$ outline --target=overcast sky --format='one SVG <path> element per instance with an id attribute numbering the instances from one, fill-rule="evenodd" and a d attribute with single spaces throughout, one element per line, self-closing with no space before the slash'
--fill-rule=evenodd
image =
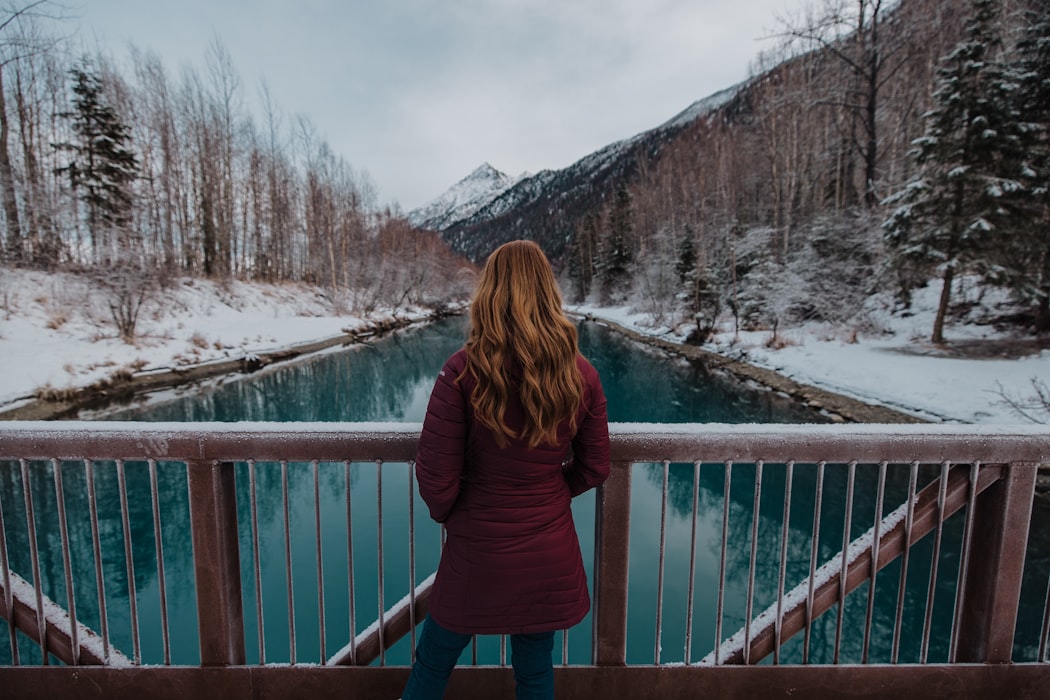
<path id="1" fill-rule="evenodd" d="M 377 186 L 380 203 L 399 203 L 406 211 L 426 203 L 485 161 L 510 175 L 566 166 L 607 144 L 659 125 L 698 99 L 743 80 L 780 18 L 808 4 L 804 0 L 281 0 L 67 0 L 82 42 L 90 48 L 98 46 L 120 61 L 127 61 L 129 43 L 158 53 L 173 76 L 184 64 L 203 68 L 208 45 L 217 36 L 231 56 L 240 77 L 245 104 L 257 108 L 262 80 L 285 116 L 306 115 L 329 145 L 356 169 L 367 171 Z"/>

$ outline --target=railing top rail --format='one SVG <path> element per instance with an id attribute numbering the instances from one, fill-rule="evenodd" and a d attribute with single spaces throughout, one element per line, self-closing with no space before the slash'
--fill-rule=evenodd
<path id="1" fill-rule="evenodd" d="M 662 424 L 624 423 L 609 425 L 613 440 L 612 456 L 615 461 L 669 460 L 674 461 L 782 461 L 817 462 L 875 461 L 940 463 L 945 462 L 1050 462 L 1050 426 L 1019 425 L 781 424 Z M 419 423 L 261 423 L 27 422 L 0 422 L 0 459 L 109 459 L 118 458 L 172 460 L 360 460 L 408 461 L 414 458 L 420 427 Z"/>

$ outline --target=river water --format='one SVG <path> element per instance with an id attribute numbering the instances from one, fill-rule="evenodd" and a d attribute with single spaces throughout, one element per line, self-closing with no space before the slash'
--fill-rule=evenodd
<path id="1" fill-rule="evenodd" d="M 248 663 L 319 662 L 347 643 L 350 618 L 346 501 L 348 482 L 352 509 L 354 628 L 360 631 L 377 617 L 377 505 L 382 495 L 384 599 L 386 608 L 408 592 L 408 465 L 385 465 L 380 479 L 375 464 L 318 464 L 325 618 L 324 653 L 319 626 L 313 471 L 310 464 L 288 465 L 289 541 L 285 541 L 281 466 L 262 463 L 236 466 Z M 181 421 L 421 421 L 437 369 L 464 342 L 465 320 L 453 319 L 391 335 L 367 345 L 324 353 L 290 365 L 160 394 L 86 416 L 98 420 Z M 662 464 L 634 466 L 631 517 L 628 662 L 643 663 L 697 661 L 711 651 L 715 642 L 725 467 L 717 463 L 701 465 L 691 651 L 685 654 L 694 465 L 670 465 L 661 641 L 656 640 Z M 581 351 L 601 373 L 612 422 L 822 422 L 824 417 L 784 397 L 633 342 L 595 323 L 579 324 Z M 131 568 L 125 554 L 117 465 L 95 462 L 90 471 L 98 497 L 106 618 L 114 645 L 130 657 L 137 645 L 144 663 L 165 663 L 157 550 L 151 512 L 150 476 L 145 464 L 126 464 Z M 157 473 L 172 662 L 199 664 L 185 472 L 180 465 L 159 465 Z M 722 636 L 733 634 L 744 623 L 756 478 L 754 465 L 735 465 L 730 478 L 730 521 Z M 100 629 L 101 617 L 88 515 L 87 472 L 82 464 L 62 463 L 64 504 L 69 520 L 77 613 L 91 628 Z M 58 505 L 51 464 L 32 465 L 30 483 L 45 592 L 65 606 L 66 593 L 59 531 L 43 524 L 57 522 Z M 786 580 L 788 589 L 807 576 L 812 540 L 816 467 L 797 464 L 791 486 Z M 931 617 L 930 661 L 946 659 L 962 522 L 958 517 L 947 524 Z M 12 569 L 31 579 L 21 465 L 0 463 L 0 507 Z M 931 542 L 913 548 L 906 585 L 900 661 L 918 661 L 929 583 Z M 782 465 L 765 465 L 761 484 L 757 549 L 761 561 L 779 560 L 786 480 Z M 847 470 L 829 464 L 824 482 L 819 538 L 819 564 L 841 549 Z M 871 661 L 889 661 L 898 591 L 899 564 L 880 572 L 874 603 Z M 866 586 L 852 595 L 843 611 L 840 661 L 860 662 L 867 600 Z M 416 582 L 437 568 L 440 534 L 415 496 Z M 857 466 L 852 538 L 871 527 L 875 517 L 877 466 Z M 1039 585 L 1046 582 L 1045 561 L 1027 585 L 1032 614 L 1023 615 L 1014 657 L 1027 658 L 1038 643 Z M 836 609 L 819 620 L 808 643 L 810 662 L 831 663 L 837 626 Z M 592 576 L 594 497 L 589 493 L 574 501 L 574 512 L 588 573 Z M 265 649 L 260 652 L 251 522 L 250 468 L 253 472 L 259 532 L 259 566 Z M 570 632 L 566 646 L 571 663 L 588 663 L 591 655 L 590 617 Z M 883 514 L 892 510 L 906 498 L 907 474 L 890 471 Z M 776 598 L 777 576 L 761 576 L 755 582 L 755 614 Z M 499 662 L 499 638 L 478 640 L 477 657 L 482 664 Z M 805 641 L 801 635 L 785 644 L 782 661 L 801 661 Z M 387 652 L 386 663 L 408 663 L 409 643 L 405 639 Z M 11 662 L 11 646 L 6 632 L 0 635 L 0 664 Z M 285 576 L 287 551 L 293 563 L 291 593 Z M 33 660 L 31 644 L 21 643 L 22 663 Z M 132 590 L 140 622 L 137 631 L 131 621 Z"/>

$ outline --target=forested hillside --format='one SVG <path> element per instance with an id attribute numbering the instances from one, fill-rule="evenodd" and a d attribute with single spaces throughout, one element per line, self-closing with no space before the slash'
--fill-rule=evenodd
<path id="1" fill-rule="evenodd" d="M 1001 312 L 1018 329 L 1050 332 L 1050 235 L 1048 231 L 1050 4 L 1039 0 L 816 0 L 808 12 L 780 24 L 781 49 L 760 59 L 750 80 L 699 101 L 661 126 L 603 148 L 570 167 L 524 178 L 468 217 L 435 233 L 418 229 L 379 204 L 370 178 L 333 152 L 305 117 L 290 117 L 262 91 L 262 109 L 252 110 L 236 68 L 218 39 L 198 66 L 173 72 L 148 50 L 131 48 L 125 58 L 77 48 L 57 2 L 21 0 L 0 12 L 0 264 L 91 273 L 108 289 L 116 325 L 132 337 L 136 315 L 150 289 L 180 276 L 274 281 L 295 280 L 322 286 L 334 307 L 361 310 L 406 303 L 438 305 L 465 294 L 469 281 L 447 271 L 465 267 L 449 247 L 479 263 L 498 243 L 521 237 L 539 241 L 556 262 L 571 300 L 632 305 L 673 326 L 693 326 L 700 342 L 719 319 L 731 317 L 740 328 L 768 328 L 809 320 L 863 324 L 863 308 L 874 292 L 893 293 L 903 309 L 916 286 L 942 283 L 945 291 L 930 339 L 941 343 L 957 286 L 977 279 L 1009 289 L 1017 307 Z"/>
<path id="2" fill-rule="evenodd" d="M 695 323 L 700 341 L 719 316 L 729 312 L 741 327 L 766 327 L 812 319 L 838 321 L 860 318 L 864 302 L 875 291 L 893 290 L 906 306 L 910 289 L 934 279 L 947 279 L 946 289 L 975 275 L 1010 288 L 1023 311 L 1013 319 L 1021 328 L 1049 331 L 1050 261 L 1047 226 L 1047 2 L 965 0 L 837 0 L 815 4 L 807 15 L 782 24 L 782 51 L 763 58 L 755 76 L 682 125 L 680 120 L 599 152 L 600 168 L 589 167 L 587 158 L 568 169 L 521 183 L 502 197 L 514 205 L 485 211 L 442 232 L 454 246 L 478 259 L 502 241 L 523 236 L 540 240 L 558 258 L 573 299 L 632 304 L 672 323 Z M 944 195 L 934 203 L 923 194 L 935 185 L 942 173 Z M 983 208 L 966 206 L 983 198 Z"/>
<path id="3" fill-rule="evenodd" d="M 420 233 L 376 202 L 375 188 L 365 173 L 354 169 L 319 137 L 307 117 L 289 117 L 262 89 L 262 111 L 249 109 L 257 90 L 244 85 L 223 44 L 215 38 L 199 66 L 173 71 L 149 50 L 132 48 L 118 59 L 106 50 L 84 53 L 77 45 L 63 4 L 24 0 L 0 9 L 0 197 L 2 201 L 0 262 L 9 266 L 84 271 L 110 287 L 126 332 L 150 287 L 179 276 L 270 281 L 296 280 L 324 287 L 334 308 L 367 311 L 379 304 L 438 303 L 465 292 L 447 272 L 454 257 L 436 235 Z"/>

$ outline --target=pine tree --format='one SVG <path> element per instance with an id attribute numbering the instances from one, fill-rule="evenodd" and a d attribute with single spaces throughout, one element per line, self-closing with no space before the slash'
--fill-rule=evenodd
<path id="1" fill-rule="evenodd" d="M 632 243 L 633 229 L 631 196 L 626 187 L 620 187 L 616 194 L 609 220 L 609 226 L 603 250 L 602 261 L 601 293 L 603 302 L 620 301 L 630 278 L 630 268 L 633 261 Z"/>
<path id="2" fill-rule="evenodd" d="M 697 251 L 695 240 L 695 233 L 692 227 L 687 225 L 685 229 L 685 233 L 678 247 L 675 272 L 679 285 L 678 299 L 695 324 L 695 329 L 688 335 L 687 342 L 699 345 L 705 341 L 713 331 L 721 310 L 720 284 L 707 263 Z"/>
<path id="3" fill-rule="evenodd" d="M 1016 105 L 1025 126 L 1025 149 L 1029 176 L 1031 180 L 1028 223 L 1025 233 L 1023 250 L 1018 251 L 1021 258 L 1029 261 L 1022 276 L 1013 286 L 1021 292 L 1021 297 L 1035 303 L 1035 329 L 1037 333 L 1050 333 L 1050 5 L 1044 3 L 1027 15 L 1028 22 L 1023 36 L 1017 47 L 1017 65 L 1019 77 Z"/>
<path id="4" fill-rule="evenodd" d="M 686 289 L 690 289 L 697 276 L 697 256 L 694 238 L 695 234 L 691 226 L 687 225 L 681 242 L 678 248 L 678 255 L 675 267 L 675 273 L 681 286 Z"/>
<path id="5" fill-rule="evenodd" d="M 85 63 L 69 71 L 73 81 L 73 111 L 62 115 L 71 120 L 76 142 L 55 144 L 57 148 L 71 152 L 72 157 L 69 163 L 56 171 L 67 174 L 71 185 L 87 208 L 87 226 L 97 260 L 113 232 L 117 232 L 120 242 L 126 246 L 133 202 L 130 184 L 137 178 L 138 161 L 130 146 L 131 136 L 130 129 L 120 118 L 115 109 L 105 102 L 102 81 Z"/>
<path id="6" fill-rule="evenodd" d="M 898 205 L 885 224 L 887 241 L 894 252 L 897 264 L 938 265 L 943 285 L 931 339 L 935 343 L 944 343 L 943 329 L 955 275 L 973 271 L 989 273 L 995 268 L 993 252 L 1007 241 L 1015 225 L 1021 182 L 1021 126 L 1013 106 L 1016 85 L 998 57 L 1000 41 L 996 33 L 998 4 L 993 0 L 974 0 L 964 39 L 941 61 L 932 109 L 925 116 L 925 134 L 914 142 L 913 152 L 919 167 L 919 175 L 886 201 Z"/>
<path id="7" fill-rule="evenodd" d="M 593 213 L 588 213 L 577 227 L 574 240 L 569 252 L 569 275 L 573 282 L 574 300 L 578 303 L 584 302 L 590 293 L 593 282 L 595 267 L 595 252 L 597 247 L 598 233 L 598 223 Z"/>
<path id="8" fill-rule="evenodd" d="M 132 244 L 131 223 L 133 204 L 131 185 L 138 173 L 138 159 L 130 147 L 131 132 L 112 106 L 106 103 L 102 81 L 85 62 L 69 71 L 73 82 L 73 111 L 61 115 L 70 120 L 76 138 L 73 142 L 56 144 L 56 148 L 72 153 L 69 163 L 55 171 L 67 174 L 72 188 L 87 208 L 87 225 L 96 264 L 100 264 L 98 280 L 106 291 L 108 305 L 115 325 L 122 338 L 129 343 L 134 340 L 139 313 L 150 295 L 154 282 L 153 276 L 143 263 L 141 250 Z"/>

